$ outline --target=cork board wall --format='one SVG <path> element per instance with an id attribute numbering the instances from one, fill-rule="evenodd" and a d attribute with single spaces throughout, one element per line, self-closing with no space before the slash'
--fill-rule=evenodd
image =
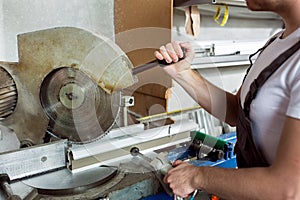
<path id="1" fill-rule="evenodd" d="M 153 54 L 154 50 L 167 43 L 171 41 L 172 18 L 173 14 L 173 0 L 115 0 L 114 11 L 115 38 L 117 43 L 129 57 L 135 67 L 136 66 L 141 65 L 154 59 Z"/>
<path id="2" fill-rule="evenodd" d="M 163 45 L 171 41 L 172 34 L 173 0 L 114 0 L 114 11 L 115 41 L 127 55 L 135 67 L 136 67 L 154 60 L 154 51 Z M 141 73 L 137 75 L 138 79 L 138 83 L 124 91 L 124 95 L 135 96 L 135 106 L 130 108 L 130 110 L 142 116 L 146 116 L 159 113 L 166 112 L 166 92 L 172 85 L 172 79 L 159 67 L 155 67 L 155 68 Z M 127 121 L 135 121 L 130 119 Z"/>

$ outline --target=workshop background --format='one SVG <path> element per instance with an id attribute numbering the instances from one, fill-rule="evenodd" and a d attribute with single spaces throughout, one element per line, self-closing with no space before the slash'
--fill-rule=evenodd
<path id="1" fill-rule="evenodd" d="M 268 38 L 284 27 L 281 17 L 268 12 L 255 13 L 248 10 L 244 0 L 71 0 L 67 1 L 55 0 L 0 0 L 0 195 L 0 199 L 108 199 L 112 200 L 123 199 L 133 200 L 144 199 L 175 199 L 170 190 L 161 180 L 171 162 L 180 158 L 198 166 L 235 167 L 235 156 L 233 150 L 236 129 L 216 119 L 205 111 L 173 80 L 158 66 L 133 74 L 134 83 L 111 96 L 103 91 L 100 84 L 96 85 L 106 99 L 117 99 L 117 105 L 104 106 L 100 109 L 108 116 L 108 127 L 96 137 L 88 134 L 84 141 L 77 138 L 72 142 L 74 135 L 68 136 L 59 133 L 62 128 L 54 126 L 49 118 L 49 112 L 56 104 L 44 107 L 42 96 L 52 95 L 44 91 L 43 83 L 55 92 L 47 81 L 61 67 L 74 70 L 83 77 L 87 76 L 89 81 L 95 77 L 94 72 L 89 73 L 79 66 L 92 63 L 82 61 L 69 55 L 83 56 L 93 42 L 104 42 L 107 47 L 111 47 L 118 56 L 123 61 L 120 68 L 131 75 L 137 67 L 141 69 L 155 60 L 153 52 L 161 46 L 171 41 L 190 41 L 196 54 L 192 67 L 210 81 L 229 92 L 237 92 L 250 63 L 247 57 L 265 44 Z M 93 57 L 85 56 L 99 62 L 99 68 L 107 67 L 101 65 L 101 59 L 110 59 L 110 50 L 103 48 L 103 55 Z M 212 194 L 198 193 L 195 199 L 208 199 L 213 198 Z M 61 103 L 70 110 L 76 111 L 77 106 Z M 95 113 L 83 112 L 76 117 L 83 118 Z M 51 57 L 53 65 L 49 66 L 44 61 L 47 56 Z M 61 38 L 61 44 L 56 43 L 55 37 Z M 54 94 L 55 99 L 63 99 L 59 94 Z M 76 104 L 73 93 L 69 100 Z M 84 87 L 80 94 L 88 96 Z M 77 124 L 61 121 L 67 126 Z M 213 145 L 205 144 L 206 140 L 212 141 Z M 63 50 L 68 50 L 74 54 L 68 54 Z M 61 110 L 54 110 L 58 116 Z M 62 88 L 67 89 L 62 80 Z"/>

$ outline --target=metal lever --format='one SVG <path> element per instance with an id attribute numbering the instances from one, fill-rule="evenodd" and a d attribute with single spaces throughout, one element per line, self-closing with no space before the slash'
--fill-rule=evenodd
<path id="1" fill-rule="evenodd" d="M 132 147 L 130 151 L 131 155 L 135 157 L 138 156 L 139 156 L 145 160 L 150 164 L 152 160 L 146 156 L 141 153 L 140 152 L 139 148 L 137 147 Z"/>
<path id="2" fill-rule="evenodd" d="M 158 179 L 166 193 L 171 196 L 173 195 L 173 193 L 169 187 L 165 184 L 160 173 L 155 168 L 151 163 L 152 161 L 153 160 L 149 158 L 141 153 L 140 152 L 139 148 L 138 147 L 134 147 L 132 148 L 131 148 L 130 152 L 132 156 L 137 157 L 135 156 L 140 156 L 142 159 L 146 161 L 150 170 L 154 173 L 157 179 Z"/>

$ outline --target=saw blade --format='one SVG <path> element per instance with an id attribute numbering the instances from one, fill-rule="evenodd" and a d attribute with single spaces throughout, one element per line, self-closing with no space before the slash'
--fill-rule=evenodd
<path id="1" fill-rule="evenodd" d="M 40 90 L 40 99 L 43 109 L 50 120 L 49 123 L 49 128 L 52 134 L 63 139 L 67 139 L 72 142 L 79 143 L 85 143 L 93 141 L 99 138 L 109 131 L 118 116 L 121 96 L 120 92 L 114 92 L 112 95 L 108 94 L 93 81 L 90 77 L 80 70 L 72 67 L 63 67 L 54 70 L 47 75 L 42 84 Z"/>

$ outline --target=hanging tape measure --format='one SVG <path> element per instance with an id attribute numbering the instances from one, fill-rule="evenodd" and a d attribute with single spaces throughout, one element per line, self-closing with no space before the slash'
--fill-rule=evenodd
<path id="1" fill-rule="evenodd" d="M 220 26 L 224 26 L 227 23 L 229 15 L 229 8 L 227 4 L 223 4 L 223 5 L 225 8 L 224 15 L 223 13 L 223 18 L 220 24 L 219 19 L 221 15 L 221 5 L 218 5 L 216 9 L 216 13 L 214 17 L 214 21 L 220 25 Z"/>

